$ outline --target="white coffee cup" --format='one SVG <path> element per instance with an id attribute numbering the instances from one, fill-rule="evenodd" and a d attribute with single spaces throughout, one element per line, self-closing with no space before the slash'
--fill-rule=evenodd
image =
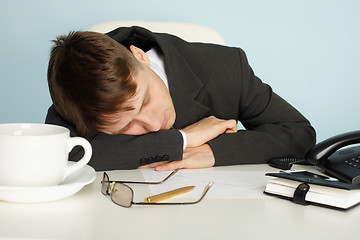
<path id="1" fill-rule="evenodd" d="M 0 124 L 0 186 L 46 186 L 57 185 L 73 172 L 86 165 L 90 160 L 92 153 L 92 149 L 90 144 L 86 139 L 79 137 L 70 137 L 70 131 L 66 128 L 59 126 L 47 124 L 21 123 L 11 123 L 9 124 Z M 69 164 L 68 157 L 71 150 L 78 145 L 84 148 L 84 156 L 77 162 L 73 164 Z"/>

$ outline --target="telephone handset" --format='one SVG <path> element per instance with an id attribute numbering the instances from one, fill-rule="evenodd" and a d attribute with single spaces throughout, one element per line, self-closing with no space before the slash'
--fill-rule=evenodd
<path id="1" fill-rule="evenodd" d="M 272 159 L 269 163 L 271 166 L 283 169 L 290 169 L 292 163 L 301 163 L 306 162 L 315 165 L 330 175 L 348 183 L 360 185 L 360 146 L 356 146 L 340 149 L 346 146 L 358 143 L 360 143 L 360 131 L 352 131 L 346 133 L 340 134 L 325 140 L 317 144 L 307 152 L 304 159 Z"/>
<path id="2" fill-rule="evenodd" d="M 339 149 L 352 144 L 360 143 L 360 131 L 353 131 L 334 136 L 321 142 L 316 145 L 307 153 L 305 157 L 308 162 L 317 166 L 322 169 L 330 175 L 335 177 L 348 183 L 356 184 L 360 184 L 360 146 L 356 146 L 342 149 L 338 150 Z"/>

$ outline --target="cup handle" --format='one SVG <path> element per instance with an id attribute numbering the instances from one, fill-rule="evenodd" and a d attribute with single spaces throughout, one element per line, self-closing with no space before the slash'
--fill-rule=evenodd
<path id="1" fill-rule="evenodd" d="M 89 162 L 92 155 L 92 148 L 90 144 L 85 138 L 79 137 L 70 137 L 68 143 L 68 151 L 70 152 L 75 146 L 79 146 L 83 147 L 84 151 L 84 154 L 82 158 L 77 162 L 71 165 L 68 165 L 65 170 L 65 174 L 64 175 L 63 180 L 72 173 L 84 166 Z"/>

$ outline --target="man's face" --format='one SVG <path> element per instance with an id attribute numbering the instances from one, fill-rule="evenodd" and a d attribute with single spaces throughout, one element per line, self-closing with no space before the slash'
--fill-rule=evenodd
<path id="1" fill-rule="evenodd" d="M 144 63 L 144 68 L 139 69 L 134 75 L 133 78 L 137 85 L 137 91 L 135 95 L 125 103 L 134 108 L 133 110 L 127 111 L 123 111 L 106 116 L 112 119 L 112 123 L 103 127 L 101 131 L 108 134 L 117 134 L 140 135 L 161 130 L 166 130 L 171 128 L 175 121 L 176 115 L 172 100 L 168 90 L 166 86 L 159 76 Z"/>

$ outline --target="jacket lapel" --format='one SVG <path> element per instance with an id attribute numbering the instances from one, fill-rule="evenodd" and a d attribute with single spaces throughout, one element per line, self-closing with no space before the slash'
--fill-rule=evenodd
<path id="1" fill-rule="evenodd" d="M 205 117 L 209 110 L 210 109 L 197 101 L 196 98 L 205 85 L 194 72 L 177 48 L 176 48 L 168 41 L 162 39 L 161 36 L 157 36 L 156 38 L 164 55 L 165 63 L 165 68 L 168 79 L 170 93 L 171 95 L 176 112 L 176 120 L 174 124 L 174 128 L 182 128 L 196 122 Z"/>

